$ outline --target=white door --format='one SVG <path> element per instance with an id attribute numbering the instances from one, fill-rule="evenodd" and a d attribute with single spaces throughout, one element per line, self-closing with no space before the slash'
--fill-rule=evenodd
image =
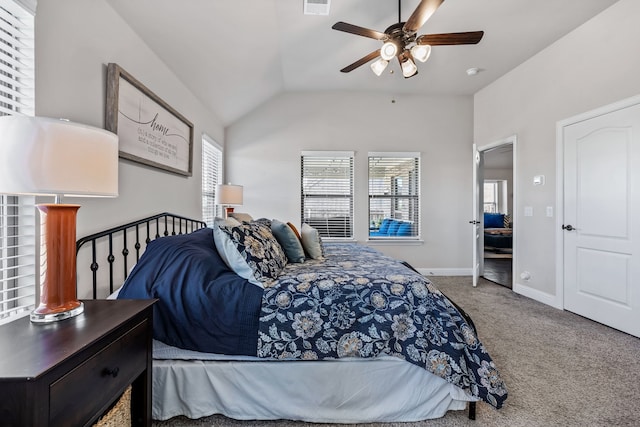
<path id="1" fill-rule="evenodd" d="M 568 310 L 633 335 L 640 337 L 640 231 L 640 104 L 602 114 L 563 127 L 564 176 L 563 253 L 564 307 Z"/>
<path id="2" fill-rule="evenodd" d="M 483 240 L 481 237 L 481 222 L 480 218 L 482 206 L 481 200 L 482 192 L 481 194 L 482 172 L 482 157 L 475 144 L 473 144 L 473 209 L 472 220 L 468 222 L 472 223 L 473 249 L 472 280 L 473 288 L 477 286 L 480 274 L 483 251 Z"/>

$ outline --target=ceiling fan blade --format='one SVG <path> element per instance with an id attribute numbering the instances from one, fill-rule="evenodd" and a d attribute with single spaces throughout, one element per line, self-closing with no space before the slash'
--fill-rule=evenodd
<path id="1" fill-rule="evenodd" d="M 378 40 L 382 40 L 388 36 L 384 33 L 347 23 L 343 22 L 338 22 L 332 26 L 332 30 L 333 29 L 353 34 L 371 38 Z"/>
<path id="2" fill-rule="evenodd" d="M 429 45 L 433 46 L 442 45 L 454 45 L 477 44 L 482 39 L 484 32 L 482 31 L 476 31 L 474 32 L 444 33 L 440 34 L 428 34 L 417 37 L 416 43 L 420 45 Z"/>
<path id="3" fill-rule="evenodd" d="M 438 8 L 442 4 L 444 0 L 422 0 L 409 18 L 404 25 L 403 31 L 413 33 L 417 32 Z"/>
<path id="4" fill-rule="evenodd" d="M 363 57 L 357 61 L 340 70 L 341 72 L 346 73 L 347 73 L 363 65 L 380 56 L 380 51 L 376 50 L 367 55 Z"/>

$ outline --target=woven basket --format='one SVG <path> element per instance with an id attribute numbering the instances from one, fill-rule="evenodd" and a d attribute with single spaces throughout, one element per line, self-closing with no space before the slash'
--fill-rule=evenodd
<path id="1" fill-rule="evenodd" d="M 94 427 L 120 427 L 131 426 L 131 386 L 129 386 L 113 407 L 98 420 Z"/>

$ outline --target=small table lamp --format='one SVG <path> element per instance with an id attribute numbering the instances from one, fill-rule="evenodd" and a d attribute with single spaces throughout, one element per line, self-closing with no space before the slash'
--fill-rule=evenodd
<path id="1" fill-rule="evenodd" d="M 118 193 L 118 136 L 105 130 L 67 121 L 40 117 L 14 116 L 2 116 L 0 120 L 0 193 L 18 195 L 55 196 L 55 204 L 37 204 L 41 213 L 40 284 L 40 305 L 30 314 L 31 322 L 46 323 L 65 319 L 82 313 L 85 307 L 76 297 L 76 215 L 79 205 L 60 203 L 61 196 L 117 197 Z"/>
<path id="2" fill-rule="evenodd" d="M 227 218 L 229 213 L 234 211 L 234 208 L 228 205 L 243 205 L 243 186 L 239 185 L 234 185 L 230 184 L 221 184 L 217 186 L 216 197 L 216 203 L 224 206 L 225 219 Z"/>

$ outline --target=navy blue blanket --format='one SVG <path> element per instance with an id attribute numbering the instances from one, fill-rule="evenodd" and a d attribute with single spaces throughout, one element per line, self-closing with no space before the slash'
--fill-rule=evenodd
<path id="1" fill-rule="evenodd" d="M 348 357 L 373 358 L 383 355 L 394 356 L 421 367 L 500 409 L 507 396 L 507 390 L 494 363 L 473 329 L 454 306 L 428 279 L 397 261 L 372 248 L 356 244 L 325 243 L 325 260 L 309 260 L 302 264 L 288 264 L 275 282 L 265 289 L 260 320 L 258 356 L 281 359 L 312 360 L 324 360 Z"/>
<path id="2" fill-rule="evenodd" d="M 212 229 L 206 228 L 190 234 L 164 237 L 150 242 L 147 248 L 127 279 L 118 296 L 119 299 L 138 299 L 159 298 L 154 307 L 154 338 L 173 346 L 196 351 L 233 355 L 257 355 L 257 333 L 263 290 L 237 275 L 227 267 L 215 248 Z"/>

